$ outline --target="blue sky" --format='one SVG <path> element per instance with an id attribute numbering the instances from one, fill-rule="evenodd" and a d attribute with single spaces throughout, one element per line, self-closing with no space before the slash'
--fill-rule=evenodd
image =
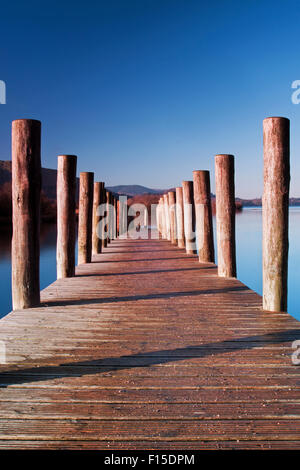
<path id="1" fill-rule="evenodd" d="M 122 184 L 140 184 L 157 188 L 165 188 L 180 185 L 182 180 L 191 179 L 194 169 L 210 169 L 214 189 L 214 154 L 231 152 L 236 158 L 236 195 L 242 197 L 260 196 L 262 192 L 262 120 L 268 116 L 284 116 L 291 119 L 291 195 L 300 197 L 300 105 L 291 104 L 292 82 L 300 78 L 299 32 L 300 16 L 299 2 L 254 0 L 205 2 L 190 0 L 115 0 L 92 2 L 35 2 L 28 0 L 1 7 L 0 32 L 0 79 L 7 83 L 7 105 L 0 105 L 0 159 L 10 159 L 10 134 L 11 120 L 19 118 L 34 118 L 42 120 L 42 162 L 45 167 L 55 168 L 58 153 L 78 154 L 78 171 L 94 171 L 96 180 L 104 180 L 107 185 Z"/>

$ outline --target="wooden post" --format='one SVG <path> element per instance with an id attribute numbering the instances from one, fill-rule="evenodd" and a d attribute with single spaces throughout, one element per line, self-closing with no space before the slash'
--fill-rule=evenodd
<path id="1" fill-rule="evenodd" d="M 123 239 L 127 238 L 128 221 L 127 212 L 127 197 L 125 196 L 120 195 L 119 200 L 119 237 Z"/>
<path id="2" fill-rule="evenodd" d="M 102 217 L 98 215 L 98 208 L 103 202 L 103 196 L 104 182 L 96 182 L 94 183 L 93 206 L 93 216 L 92 239 L 92 254 L 97 254 L 101 253 L 102 249 L 102 239 L 99 235 L 98 229 L 98 225 L 101 221 Z"/>
<path id="3" fill-rule="evenodd" d="M 176 195 L 175 191 L 171 191 L 169 192 L 168 193 L 169 215 L 170 221 L 170 235 L 171 243 L 173 244 L 177 244 L 176 225 Z"/>
<path id="4" fill-rule="evenodd" d="M 224 155 L 216 155 L 215 160 L 216 192 L 216 214 L 217 236 L 218 258 L 218 275 L 222 277 L 236 277 L 236 254 L 235 231 L 235 199 L 234 176 L 234 155 L 222 154 Z"/>
<path id="5" fill-rule="evenodd" d="M 177 243 L 179 248 L 185 248 L 184 224 L 184 215 L 183 198 L 183 194 L 182 187 L 177 187 L 176 190 L 176 214 L 177 236 Z"/>
<path id="6" fill-rule="evenodd" d="M 75 276 L 75 256 L 76 234 L 76 173 L 77 157 L 74 155 L 58 155 L 57 185 L 57 246 L 56 250 L 57 268 L 57 279 Z"/>
<path id="7" fill-rule="evenodd" d="M 111 195 L 110 191 L 106 191 L 106 196 L 107 214 L 107 221 L 106 230 L 107 234 L 106 239 L 106 245 L 108 245 L 110 243 L 111 239 L 110 240 L 111 234 Z"/>
<path id="8" fill-rule="evenodd" d="M 163 195 L 160 199 L 160 215 L 162 239 L 166 239 L 166 226 L 165 217 L 164 204 L 164 200 Z"/>
<path id="9" fill-rule="evenodd" d="M 166 194 L 163 195 L 164 203 L 164 211 L 166 227 L 166 239 L 170 241 L 171 240 L 170 231 L 170 225 L 169 212 L 168 195 Z"/>
<path id="10" fill-rule="evenodd" d="M 111 206 L 110 210 L 111 210 L 110 214 L 111 218 L 110 227 L 110 240 L 114 240 L 115 236 L 114 238 L 114 199 L 115 199 L 113 194 L 111 193 L 110 192 L 111 196 Z"/>
<path id="11" fill-rule="evenodd" d="M 12 121 L 12 197 L 13 219 L 12 254 L 12 298 L 14 310 L 38 306 L 40 302 L 40 286 L 39 267 L 40 245 L 39 241 L 40 233 L 40 203 L 41 181 L 41 159 L 40 155 L 41 137 L 41 122 L 36 120 L 25 119 Z"/>
<path id="12" fill-rule="evenodd" d="M 195 229 L 195 210 L 194 206 L 193 185 L 193 181 L 183 181 L 182 185 L 183 189 L 184 218 L 184 228 L 186 244 L 186 254 L 196 254 L 197 252 L 196 248 Z"/>
<path id="13" fill-rule="evenodd" d="M 116 235 L 118 239 L 120 232 L 120 201 L 118 198 L 117 202 L 116 219 Z"/>
<path id="14" fill-rule="evenodd" d="M 113 202 L 114 207 L 113 216 L 113 238 L 116 239 L 117 237 L 117 201 L 118 203 L 117 197 L 114 196 Z"/>
<path id="15" fill-rule="evenodd" d="M 163 219 L 162 216 L 162 198 L 160 198 L 157 207 L 156 217 L 157 219 L 157 226 L 159 233 L 159 237 L 163 239 L 164 237 Z"/>
<path id="16" fill-rule="evenodd" d="M 110 191 L 109 193 L 109 206 L 108 210 L 109 218 L 109 236 L 108 240 L 109 244 L 111 242 L 113 238 L 112 233 L 113 235 L 113 199 L 113 195 Z"/>
<path id="17" fill-rule="evenodd" d="M 110 206 L 111 204 L 110 211 L 110 240 L 111 242 L 114 238 L 113 231 L 114 233 L 114 220 L 113 216 L 114 206 L 114 197 L 112 193 L 110 193 Z"/>
<path id="18" fill-rule="evenodd" d="M 201 262 L 214 262 L 214 246 L 213 233 L 212 214 L 211 201 L 210 178 L 209 171 L 194 170 L 193 172 L 194 194 L 195 209 L 197 242 L 198 246 L 199 260 Z"/>
<path id="19" fill-rule="evenodd" d="M 78 264 L 87 263 L 91 262 L 92 246 L 92 226 L 93 204 L 93 187 L 94 173 L 90 172 L 80 172 L 80 184 L 79 207 L 78 239 Z"/>
<path id="20" fill-rule="evenodd" d="M 103 203 L 106 207 L 106 213 L 104 212 L 103 218 L 107 217 L 107 192 L 105 187 L 103 187 Z M 107 238 L 105 233 L 106 229 L 105 225 L 103 224 L 102 242 L 102 249 L 106 247 L 107 247 Z"/>
<path id="21" fill-rule="evenodd" d="M 290 171 L 290 121 L 282 117 L 270 117 L 263 121 L 264 167 L 263 219 L 263 308 L 272 312 L 287 311 L 287 285 L 288 263 L 288 229 L 289 195 Z"/>

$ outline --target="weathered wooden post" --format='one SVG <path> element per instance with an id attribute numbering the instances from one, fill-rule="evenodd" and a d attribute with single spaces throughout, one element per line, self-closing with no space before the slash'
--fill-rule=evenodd
<path id="1" fill-rule="evenodd" d="M 80 172 L 80 183 L 79 206 L 78 238 L 78 264 L 87 263 L 91 262 L 92 248 L 92 227 L 93 205 L 93 187 L 94 173 L 90 172 Z"/>
<path id="2" fill-rule="evenodd" d="M 116 220 L 116 235 L 118 239 L 120 232 L 120 201 L 118 198 L 117 203 Z"/>
<path id="3" fill-rule="evenodd" d="M 218 275 L 222 277 L 236 277 L 236 254 L 235 231 L 235 198 L 234 175 L 234 155 L 223 154 L 215 156 L 216 197 L 216 215 L 217 237 L 218 259 Z"/>
<path id="4" fill-rule="evenodd" d="M 290 122 L 287 118 L 279 117 L 271 117 L 263 121 L 264 168 L 263 218 L 263 309 L 271 311 L 287 311 L 287 286 L 288 264 L 288 225 L 290 169 Z"/>
<path id="5" fill-rule="evenodd" d="M 93 215 L 92 238 L 92 254 L 97 254 L 101 253 L 102 249 L 102 240 L 101 235 L 98 230 L 98 225 L 102 218 L 98 213 L 98 209 L 103 202 L 103 196 L 104 182 L 94 182 L 93 207 Z"/>
<path id="6" fill-rule="evenodd" d="M 117 237 L 117 208 L 118 200 L 116 196 L 114 196 L 113 203 L 114 203 L 113 220 L 113 238 L 116 239 Z"/>
<path id="7" fill-rule="evenodd" d="M 177 244 L 177 236 L 176 231 L 177 233 L 176 226 L 176 195 L 175 191 L 171 191 L 169 192 L 168 193 L 169 215 L 170 219 L 170 239 L 172 244 Z"/>
<path id="8" fill-rule="evenodd" d="M 166 227 L 166 239 L 170 241 L 171 240 L 170 231 L 170 223 L 169 212 L 168 195 L 166 194 L 163 195 L 164 203 L 164 211 Z"/>
<path id="9" fill-rule="evenodd" d="M 164 200 L 163 195 L 160 199 L 160 217 L 161 223 L 162 235 L 162 239 L 166 239 L 167 238 L 166 229 L 165 210 L 164 209 Z"/>
<path id="10" fill-rule="evenodd" d="M 127 210 L 128 209 L 127 202 L 127 197 L 125 196 L 120 195 L 119 200 L 119 237 L 123 239 L 127 238 L 128 221 Z"/>
<path id="11" fill-rule="evenodd" d="M 160 198 L 157 207 L 157 211 L 156 215 L 157 219 L 157 227 L 159 232 L 159 236 L 160 238 L 164 238 L 163 220 L 162 217 L 162 198 Z"/>
<path id="12" fill-rule="evenodd" d="M 57 185 L 57 245 L 56 249 L 57 269 L 57 279 L 75 276 L 75 256 L 76 234 L 76 173 L 77 157 L 74 155 L 58 155 Z"/>
<path id="13" fill-rule="evenodd" d="M 110 191 L 106 191 L 106 198 L 107 214 L 106 219 L 107 217 L 106 232 L 107 233 L 106 240 L 106 246 L 110 243 L 111 239 L 111 198 L 112 195 L 111 195 Z"/>
<path id="14" fill-rule="evenodd" d="M 184 224 L 184 215 L 183 198 L 183 194 L 182 187 L 177 187 L 176 190 L 176 214 L 177 236 L 177 243 L 179 248 L 185 248 Z"/>
<path id="15" fill-rule="evenodd" d="M 114 202 L 115 198 L 113 194 L 111 193 L 111 200 L 110 217 L 111 215 L 110 224 L 110 240 L 114 240 L 115 236 L 114 238 Z"/>
<path id="16" fill-rule="evenodd" d="M 111 200 L 110 217 L 111 217 L 110 222 L 110 240 L 112 241 L 114 238 L 114 196 L 111 192 Z"/>
<path id="17" fill-rule="evenodd" d="M 106 247 L 107 247 L 107 239 L 106 232 L 107 228 L 103 222 L 102 229 L 102 249 Z M 105 206 L 106 210 L 104 211 L 103 209 L 104 215 L 103 213 L 103 218 L 107 217 L 107 192 L 105 187 L 103 187 L 103 196 L 102 194 L 103 203 L 101 203 Z"/>
<path id="18" fill-rule="evenodd" d="M 183 193 L 184 217 L 184 228 L 186 244 L 185 243 L 186 249 L 186 254 L 196 254 L 197 252 L 196 248 L 195 225 L 195 210 L 194 206 L 193 185 L 193 181 L 182 181 Z"/>
<path id="19" fill-rule="evenodd" d="M 41 181 L 41 158 L 40 154 L 41 140 L 41 121 L 27 119 L 12 121 L 12 198 L 13 220 L 12 253 L 12 292 L 13 310 L 38 306 L 40 302 L 40 286 L 39 267 L 40 245 L 39 241 L 40 233 L 40 203 Z"/>
<path id="20" fill-rule="evenodd" d="M 195 204 L 196 230 L 199 258 L 199 262 L 214 262 L 214 245 L 213 234 L 212 213 L 211 202 L 210 179 L 209 171 L 195 170 L 193 174 L 194 200 Z"/>

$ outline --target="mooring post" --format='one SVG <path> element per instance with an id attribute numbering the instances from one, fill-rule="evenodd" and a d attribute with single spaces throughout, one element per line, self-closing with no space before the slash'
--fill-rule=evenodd
<path id="1" fill-rule="evenodd" d="M 160 213 L 162 233 L 162 239 L 167 239 L 166 221 L 165 216 L 164 203 L 164 199 L 162 195 L 161 200 L 161 204 Z"/>
<path id="2" fill-rule="evenodd" d="M 116 221 L 116 235 L 118 239 L 120 232 L 120 201 L 121 200 L 117 199 L 117 204 Z"/>
<path id="3" fill-rule="evenodd" d="M 177 236 L 176 231 L 177 233 L 176 226 L 176 195 L 175 191 L 171 191 L 169 192 L 168 193 L 169 215 L 170 219 L 170 239 L 172 244 L 177 244 Z"/>
<path id="4" fill-rule="evenodd" d="M 160 215 L 160 199 L 159 199 L 156 209 L 156 222 L 157 230 L 159 234 L 159 239 L 161 234 Z"/>
<path id="5" fill-rule="evenodd" d="M 57 271 L 57 279 L 75 276 L 75 257 L 76 235 L 76 173 L 77 157 L 74 155 L 58 155 L 57 185 L 57 245 L 56 249 Z"/>
<path id="6" fill-rule="evenodd" d="M 166 239 L 170 241 L 171 240 L 170 229 L 170 224 L 169 209 L 168 198 L 168 194 L 164 194 L 163 196 L 164 202 L 164 211 L 166 226 Z"/>
<path id="7" fill-rule="evenodd" d="M 195 205 L 196 229 L 197 243 L 200 262 L 214 262 L 214 246 L 213 233 L 212 214 L 211 201 L 210 178 L 209 171 L 195 170 L 193 173 L 194 201 Z"/>
<path id="8" fill-rule="evenodd" d="M 117 237 L 117 205 L 118 201 L 116 196 L 115 195 L 113 201 L 114 203 L 113 223 L 113 238 L 116 239 Z"/>
<path id="9" fill-rule="evenodd" d="M 40 302 L 40 278 L 39 274 L 40 238 L 40 203 L 41 181 L 41 157 L 40 153 L 41 141 L 41 122 L 36 120 L 24 119 L 12 121 L 12 200 L 13 222 L 12 251 L 12 301 L 14 310 L 38 306 Z"/>
<path id="10" fill-rule="evenodd" d="M 113 240 L 115 239 L 115 197 L 112 193 L 111 196 L 111 234 L 110 239 Z"/>
<path id="11" fill-rule="evenodd" d="M 119 237 L 123 239 L 127 238 L 128 221 L 127 212 L 127 207 L 128 209 L 127 202 L 127 197 L 125 196 L 120 195 L 119 202 Z"/>
<path id="12" fill-rule="evenodd" d="M 107 233 L 106 240 L 106 245 L 110 243 L 111 239 L 110 240 L 111 236 L 111 195 L 110 191 L 106 191 L 106 200 L 107 214 L 106 219 L 107 217 L 106 232 Z"/>
<path id="13" fill-rule="evenodd" d="M 215 155 L 216 200 L 216 215 L 217 237 L 218 261 L 218 275 L 222 277 L 236 277 L 236 254 L 235 231 L 235 203 L 234 170 L 234 156 L 226 154 Z"/>
<path id="14" fill-rule="evenodd" d="M 263 213 L 263 309 L 277 312 L 282 311 L 287 312 L 287 287 L 288 265 L 288 243 L 289 192 L 290 176 L 290 122 L 287 118 L 279 117 L 271 117 L 263 121 L 264 172 Z"/>
<path id="15" fill-rule="evenodd" d="M 103 194 L 104 182 L 94 182 L 93 205 L 93 215 L 92 238 L 92 254 L 97 254 L 101 253 L 102 249 L 102 239 L 98 229 L 98 225 L 100 222 L 102 217 L 98 214 L 98 210 L 99 206 L 103 203 Z"/>
<path id="16" fill-rule="evenodd" d="M 107 217 L 107 192 L 105 186 L 103 187 L 103 191 L 102 200 L 103 200 L 102 204 L 104 205 L 103 210 L 103 218 Z M 103 222 L 102 224 L 102 249 L 106 247 L 107 247 L 107 239 L 106 230 L 107 228 Z M 105 211 L 104 209 L 105 207 Z"/>
<path id="17" fill-rule="evenodd" d="M 156 215 L 157 221 L 157 227 L 159 232 L 160 238 L 164 239 L 163 228 L 162 211 L 162 199 L 161 196 L 158 202 Z"/>
<path id="18" fill-rule="evenodd" d="M 184 217 L 184 229 L 186 244 L 185 242 L 186 250 L 186 254 L 196 254 L 197 252 L 196 248 L 195 219 L 194 194 L 193 196 L 193 181 L 182 181 L 183 193 Z"/>
<path id="19" fill-rule="evenodd" d="M 159 202 L 157 208 L 157 225 L 159 233 L 160 238 L 163 239 L 164 237 L 163 219 L 162 216 L 162 199 L 160 196 Z"/>
<path id="20" fill-rule="evenodd" d="M 78 236 L 78 264 L 87 263 L 91 263 L 92 247 L 92 227 L 93 205 L 93 193 L 94 173 L 90 172 L 80 172 L 80 177 L 79 209 Z"/>
<path id="21" fill-rule="evenodd" d="M 177 237 L 177 243 L 179 248 L 185 248 L 184 224 L 184 215 L 183 198 L 183 194 L 182 187 L 177 187 L 176 190 L 176 215 Z"/>
<path id="22" fill-rule="evenodd" d="M 111 193 L 111 216 L 110 233 L 110 240 L 114 240 L 115 236 L 114 235 L 114 202 L 115 199 L 113 194 Z"/>

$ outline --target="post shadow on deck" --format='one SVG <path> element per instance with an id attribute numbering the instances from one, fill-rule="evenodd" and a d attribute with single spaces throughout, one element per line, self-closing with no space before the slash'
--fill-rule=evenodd
<path id="1" fill-rule="evenodd" d="M 11 370 L 0 373 L 0 388 L 4 388 L 10 385 L 41 381 L 64 377 L 72 377 L 110 372 L 120 370 L 141 367 L 150 367 L 154 365 L 158 365 L 176 362 L 190 358 L 204 358 L 208 356 L 237 351 L 248 350 L 263 344 L 273 344 L 291 342 L 300 339 L 300 330 L 294 329 L 285 331 L 251 336 L 203 344 L 196 346 L 190 346 L 168 350 L 153 351 L 125 356 L 104 358 L 68 363 L 62 363 L 57 366 L 37 366 L 29 368 Z M 80 369 L 76 372 L 76 368 Z"/>

